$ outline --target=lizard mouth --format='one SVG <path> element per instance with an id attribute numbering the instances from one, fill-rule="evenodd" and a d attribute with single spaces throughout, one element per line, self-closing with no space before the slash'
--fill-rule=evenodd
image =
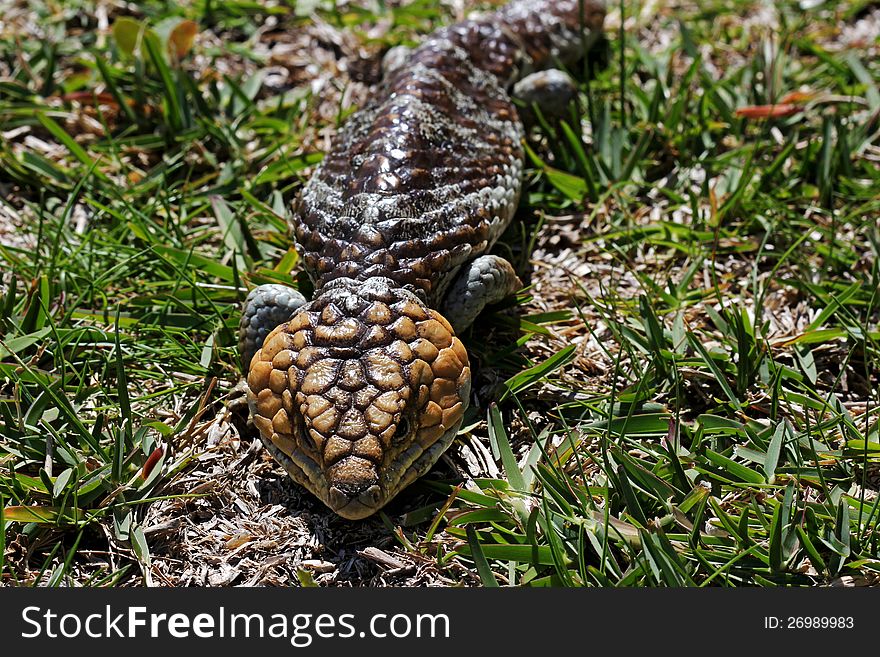
<path id="1" fill-rule="evenodd" d="M 356 520 L 375 513 L 433 465 L 455 437 L 469 399 L 470 373 L 467 353 L 447 321 L 410 292 L 383 278 L 363 280 L 337 279 L 323 289 L 319 297 L 299 309 L 289 320 L 272 331 L 252 360 L 248 376 L 248 401 L 253 419 L 267 448 L 292 476 L 340 516 Z"/>

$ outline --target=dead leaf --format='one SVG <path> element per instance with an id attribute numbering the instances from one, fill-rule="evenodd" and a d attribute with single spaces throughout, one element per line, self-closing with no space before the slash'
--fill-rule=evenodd
<path id="1" fill-rule="evenodd" d="M 741 107 L 736 110 L 736 116 L 749 119 L 757 119 L 778 118 L 790 116 L 801 112 L 802 108 L 793 104 L 776 104 L 772 105 L 762 105 Z"/>
<path id="2" fill-rule="evenodd" d="M 164 449 L 161 446 L 154 449 L 147 459 L 143 466 L 141 475 L 144 480 L 147 479 L 155 466 L 164 453 Z"/>
<path id="3" fill-rule="evenodd" d="M 167 45 L 169 53 L 178 60 L 183 58 L 191 49 L 198 31 L 198 24 L 191 20 L 183 20 L 170 32 Z"/>
<path id="4" fill-rule="evenodd" d="M 93 105 L 97 104 L 108 105 L 118 107 L 118 104 L 112 94 L 105 92 L 96 93 L 92 91 L 79 91 L 65 94 L 60 97 L 64 102 L 77 102 L 83 105 Z"/>
<path id="5" fill-rule="evenodd" d="M 795 91 L 787 94 L 778 102 L 781 104 L 802 104 L 810 100 L 815 97 L 815 93 L 808 91 Z"/>

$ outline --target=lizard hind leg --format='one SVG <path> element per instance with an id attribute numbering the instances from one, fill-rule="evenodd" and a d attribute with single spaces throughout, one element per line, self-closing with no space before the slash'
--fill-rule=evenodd
<path id="1" fill-rule="evenodd" d="M 412 52 L 412 48 L 403 45 L 399 45 L 391 48 L 386 52 L 382 59 L 382 69 L 383 77 L 387 77 L 393 72 L 404 65 Z"/>
<path id="2" fill-rule="evenodd" d="M 577 95 L 578 90 L 575 82 L 568 74 L 558 69 L 548 69 L 535 72 L 524 77 L 515 84 L 511 93 L 513 98 L 522 102 L 524 107 L 518 108 L 522 119 L 527 126 L 535 123 L 536 119 L 533 106 L 537 106 L 543 116 L 552 119 L 558 119 L 564 117 L 570 103 Z"/>

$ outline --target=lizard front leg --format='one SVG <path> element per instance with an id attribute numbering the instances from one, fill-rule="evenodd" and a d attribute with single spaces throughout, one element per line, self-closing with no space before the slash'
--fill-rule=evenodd
<path id="1" fill-rule="evenodd" d="M 516 274 L 513 267 L 507 260 L 496 255 L 483 255 L 466 264 L 453 281 L 442 304 L 441 312 L 454 328 L 458 335 L 471 324 L 487 305 L 498 302 L 522 287 L 522 283 Z"/>
<path id="2" fill-rule="evenodd" d="M 247 376 L 250 363 L 256 353 L 262 346 L 268 334 L 278 326 L 288 321 L 297 309 L 306 303 L 305 297 L 295 289 L 281 284 L 264 284 L 253 289 L 245 299 L 239 324 L 239 338 L 238 343 L 242 369 L 242 377 L 236 386 L 231 390 L 226 407 L 235 414 L 247 414 Z"/>
<path id="3" fill-rule="evenodd" d="M 264 284 L 253 289 L 248 295 L 244 303 L 239 328 L 239 349 L 243 372 L 247 372 L 251 360 L 269 333 L 279 325 L 289 320 L 295 311 L 306 302 L 305 297 L 295 289 L 279 284 Z"/>

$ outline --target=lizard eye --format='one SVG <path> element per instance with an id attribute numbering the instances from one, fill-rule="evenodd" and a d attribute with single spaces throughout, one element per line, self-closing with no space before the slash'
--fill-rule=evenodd
<path id="1" fill-rule="evenodd" d="M 297 434 L 300 437 L 303 447 L 314 452 L 318 451 L 317 445 L 314 439 L 301 416 L 298 413 L 296 418 Z"/>
<path id="2" fill-rule="evenodd" d="M 397 426 L 395 432 L 393 436 L 393 440 L 399 440 L 405 437 L 409 434 L 410 426 L 409 420 L 405 417 L 402 417 Z"/>

